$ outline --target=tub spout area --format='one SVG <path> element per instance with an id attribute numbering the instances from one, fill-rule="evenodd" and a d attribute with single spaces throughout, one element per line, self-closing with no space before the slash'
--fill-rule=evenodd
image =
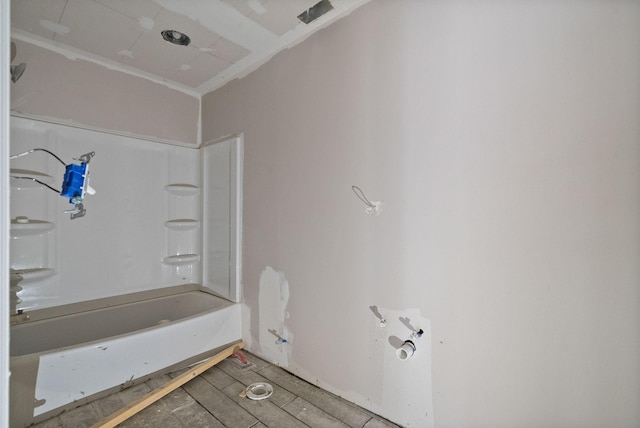
<path id="1" fill-rule="evenodd" d="M 16 325 L 30 320 L 30 316 L 29 314 L 24 312 L 20 308 L 15 314 L 11 315 L 10 316 L 10 326 Z"/>

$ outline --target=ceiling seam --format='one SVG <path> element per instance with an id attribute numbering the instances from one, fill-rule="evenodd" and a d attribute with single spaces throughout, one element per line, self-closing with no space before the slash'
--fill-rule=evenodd
<path id="1" fill-rule="evenodd" d="M 157 76 L 152 75 L 145 72 L 103 57 L 99 57 L 76 48 L 71 49 L 57 42 L 46 39 L 21 30 L 13 29 L 11 37 L 21 41 L 35 45 L 42 48 L 62 55 L 69 59 L 74 60 L 81 59 L 115 71 L 145 79 L 199 99 L 203 96 L 200 92 L 183 87 L 176 83 L 167 81 Z"/>

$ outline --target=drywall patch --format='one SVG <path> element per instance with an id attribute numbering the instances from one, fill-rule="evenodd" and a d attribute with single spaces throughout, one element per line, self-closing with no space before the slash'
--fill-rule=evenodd
<path id="1" fill-rule="evenodd" d="M 146 30 L 153 30 L 155 23 L 153 19 L 145 16 L 146 17 L 140 17 L 138 21 L 141 27 Z"/>
<path id="2" fill-rule="evenodd" d="M 378 327 L 379 332 L 385 331 L 388 340 L 377 342 L 377 346 L 383 347 L 383 371 L 382 404 L 381 408 L 376 410 L 404 426 L 409 427 L 429 428 L 434 426 L 432 390 L 431 357 L 431 321 L 422 316 L 419 309 L 412 309 L 394 310 L 386 308 L 378 308 L 380 314 L 386 321 L 385 327 Z M 397 351 L 406 340 L 411 340 L 415 345 L 415 352 L 410 358 L 403 360 L 398 357 Z M 379 318 L 374 318 L 374 322 L 379 323 Z"/>
<path id="3" fill-rule="evenodd" d="M 289 317 L 287 310 L 289 295 L 289 285 L 283 273 L 266 266 L 261 275 L 259 285 L 259 338 L 260 346 L 264 357 L 283 367 L 288 366 L 292 350 L 292 334 L 284 323 Z"/>

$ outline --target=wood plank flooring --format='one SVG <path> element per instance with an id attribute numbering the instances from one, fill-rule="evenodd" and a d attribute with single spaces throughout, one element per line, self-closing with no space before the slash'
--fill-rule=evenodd
<path id="1" fill-rule="evenodd" d="M 224 428 L 392 428 L 399 426 L 315 386 L 251 354 L 246 353 L 250 366 L 244 368 L 231 359 L 223 361 L 121 424 L 122 428 L 195 428 L 199 427 Z M 36 428 L 80 428 L 89 426 L 150 391 L 161 386 L 181 372 L 176 372 L 154 378 L 144 383 L 66 412 L 59 416 L 35 425 Z M 274 388 L 273 395 L 267 399 L 256 401 L 240 396 L 247 386 L 256 382 L 269 382 Z"/>

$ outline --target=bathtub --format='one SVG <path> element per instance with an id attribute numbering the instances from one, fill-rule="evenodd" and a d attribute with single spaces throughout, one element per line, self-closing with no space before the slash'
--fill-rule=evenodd
<path id="1" fill-rule="evenodd" d="M 29 320 L 10 326 L 10 427 L 24 427 L 118 390 L 146 380 L 152 375 L 198 361 L 241 339 L 240 306 L 208 293 L 196 283 L 38 310 L 28 313 Z"/>

